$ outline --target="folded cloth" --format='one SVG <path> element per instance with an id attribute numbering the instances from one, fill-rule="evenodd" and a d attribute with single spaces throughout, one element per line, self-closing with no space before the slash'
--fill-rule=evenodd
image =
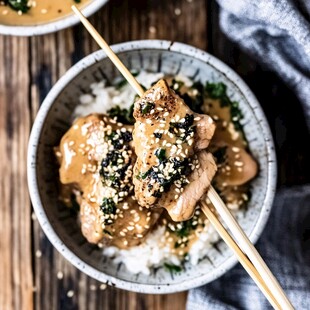
<path id="1" fill-rule="evenodd" d="M 303 106 L 307 123 L 310 130 L 310 0 L 217 0 L 221 7 L 220 14 L 220 24 L 224 33 L 244 50 L 277 73 L 289 85 L 299 98 Z M 310 184 L 304 186 L 281 190 L 277 193 L 271 216 L 265 230 L 257 244 L 258 249 L 267 264 L 278 279 L 296 309 L 310 309 Z M 188 310 L 210 309 L 215 310 L 226 309 L 271 309 L 270 305 L 258 288 L 239 264 L 219 279 L 203 287 L 191 290 L 189 293 L 187 305 Z"/>
<path id="2" fill-rule="evenodd" d="M 292 303 L 296 309 L 310 309 L 310 185 L 282 189 L 277 193 L 272 211 L 266 227 L 256 247 L 267 264 L 280 283 Z M 255 284 L 239 263 L 238 265 L 219 279 L 209 284 L 199 288 L 191 290 L 188 297 L 187 306 L 188 310 L 213 309 L 211 310 L 249 309 L 257 310 L 273 309 Z"/>
<path id="3" fill-rule="evenodd" d="M 310 128 L 310 0 L 260 0 L 256 1 L 250 0 L 217 0 L 222 8 L 220 12 L 220 24 L 223 31 L 229 38 L 240 45 L 240 47 L 273 70 L 293 89 L 303 105 L 309 130 Z"/>

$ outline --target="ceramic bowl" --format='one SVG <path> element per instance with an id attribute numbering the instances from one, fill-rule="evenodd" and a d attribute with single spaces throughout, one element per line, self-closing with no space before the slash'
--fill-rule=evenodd
<path id="1" fill-rule="evenodd" d="M 68 28 L 78 23 L 79 23 L 79 18 L 73 14 L 66 15 L 56 20 L 50 22 L 42 23 L 35 25 L 19 25 L 13 26 L 0 24 L 0 34 L 6 35 L 23 36 L 30 36 L 41 35 L 50 33 L 58 31 L 63 29 Z M 89 4 L 85 5 L 81 10 L 84 15 L 88 17 L 100 9 L 108 0 L 92 0 Z"/>
<path id="2" fill-rule="evenodd" d="M 81 94 L 89 91 L 89 85 L 104 78 L 110 80 L 120 75 L 103 51 L 98 51 L 86 57 L 70 69 L 55 85 L 44 100 L 36 119 L 30 137 L 28 156 L 28 180 L 32 202 L 38 219 L 46 235 L 59 252 L 75 266 L 88 275 L 102 282 L 127 290 L 146 293 L 169 293 L 185 290 L 205 284 L 218 278 L 231 268 L 238 261 L 223 242 L 219 242 L 217 248 L 210 249 L 208 256 L 196 266 L 187 265 L 185 271 L 178 274 L 171 274 L 163 268 L 148 276 L 142 274 L 134 275 L 128 272 L 123 265 L 117 266 L 104 256 L 99 248 L 86 242 L 75 219 L 70 214 L 69 210 L 58 201 L 57 184 L 58 173 L 53 154 L 53 147 L 58 145 L 61 138 L 70 125 L 69 120 Z M 129 69 L 142 69 L 153 72 L 161 71 L 167 74 L 181 73 L 195 80 L 205 81 L 224 82 L 228 88 L 228 94 L 233 100 L 238 101 L 244 115 L 243 124 L 250 148 L 260 167 L 259 175 L 253 182 L 252 197 L 247 211 L 243 211 L 238 218 L 239 222 L 252 242 L 256 242 L 262 231 L 268 218 L 273 200 L 276 180 L 276 168 L 274 148 L 270 131 L 265 117 L 259 104 L 251 91 L 237 74 L 214 56 L 188 45 L 166 41 L 146 40 L 123 43 L 111 47 Z"/>

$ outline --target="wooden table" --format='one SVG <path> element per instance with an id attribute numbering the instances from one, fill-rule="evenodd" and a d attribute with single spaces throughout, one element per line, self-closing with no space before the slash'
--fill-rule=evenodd
<path id="1" fill-rule="evenodd" d="M 42 101 L 54 83 L 75 63 L 86 55 L 98 49 L 97 45 L 80 25 L 73 28 L 54 34 L 32 38 L 0 37 L 0 136 L 1 180 L 0 237 L 1 264 L 0 273 L 0 309 L 173 309 L 185 309 L 186 293 L 182 293 L 163 296 L 136 294 L 109 287 L 105 289 L 99 283 L 80 272 L 63 259 L 47 240 L 33 214 L 28 194 L 26 175 L 26 155 L 28 138 L 34 118 Z M 279 164 L 279 186 L 309 182 L 309 152 L 306 142 L 309 138 L 299 103 L 295 96 L 276 76 L 245 55 L 220 32 L 218 24 L 218 8 L 214 1 L 196 0 L 165 1 L 145 0 L 111 0 L 103 9 L 92 17 L 91 21 L 110 44 L 137 39 L 167 39 L 187 43 L 208 51 L 221 59 L 237 71 L 246 81 L 257 96 L 265 111 L 275 138 Z"/>

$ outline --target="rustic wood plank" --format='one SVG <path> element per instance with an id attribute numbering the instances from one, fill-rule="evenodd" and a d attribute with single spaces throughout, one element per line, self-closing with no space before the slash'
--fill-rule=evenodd
<path id="1" fill-rule="evenodd" d="M 31 309 L 33 304 L 32 296 L 33 292 L 31 245 L 31 228 L 30 221 L 31 209 L 28 194 L 26 176 L 26 160 L 28 135 L 30 128 L 30 117 L 28 101 L 29 95 L 28 40 L 23 38 L 11 38 L 0 36 L 0 49 L 1 53 L 0 62 L 0 105 L 1 109 L 0 118 L 0 130 L 1 184 L 1 202 L 0 215 L 1 219 L 0 232 L 0 245 L 2 265 L 0 269 L 0 309 Z"/>
<path id="2" fill-rule="evenodd" d="M 103 291 L 100 283 L 88 277 L 69 264 L 51 245 L 43 233 L 37 221 L 33 222 L 34 237 L 34 251 L 35 303 L 36 309 L 141 309 L 170 309 L 174 307 L 184 310 L 186 301 L 186 293 L 173 294 L 168 296 L 138 294 L 108 287 Z M 91 21 L 110 44 L 137 39 L 159 38 L 186 42 L 202 48 L 206 48 L 206 18 L 205 1 L 197 0 L 194 6 L 190 1 L 176 1 L 172 3 L 164 1 L 124 1 L 116 0 L 111 2 L 91 18 Z M 86 55 L 98 49 L 97 45 L 81 25 L 55 34 L 30 39 L 31 97 L 31 108 L 34 116 L 46 94 L 52 86 L 73 64 Z M 180 27 L 181 31 L 176 31 L 176 24 Z M 166 30 L 170 28 L 174 30 L 170 32 Z M 188 27 L 193 23 L 195 27 Z M 188 10 L 189 14 L 185 14 Z"/>

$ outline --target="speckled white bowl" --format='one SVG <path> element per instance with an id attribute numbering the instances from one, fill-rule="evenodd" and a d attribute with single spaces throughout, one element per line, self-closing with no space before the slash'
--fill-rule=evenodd
<path id="1" fill-rule="evenodd" d="M 41 35 L 50 33 L 54 32 L 73 26 L 79 22 L 79 18 L 73 14 L 66 15 L 56 20 L 50 22 L 42 23 L 35 25 L 19 25 L 13 26 L 0 24 L 0 34 L 6 35 L 23 36 L 30 36 Z M 92 0 L 90 3 L 83 7 L 82 12 L 86 17 L 88 17 L 100 9 L 108 0 Z"/>
<path id="2" fill-rule="evenodd" d="M 86 57 L 69 70 L 55 85 L 45 99 L 36 118 L 30 138 L 28 156 L 28 179 L 31 198 L 38 219 L 46 235 L 59 252 L 75 266 L 90 276 L 102 282 L 127 290 L 148 293 L 169 293 L 185 290 L 205 284 L 219 277 L 231 268 L 237 260 L 223 242 L 219 242 L 216 247 L 210 249 L 208 256 L 196 266 L 187 265 L 184 272 L 173 275 L 161 268 L 150 276 L 130 274 L 123 265 L 116 266 L 108 259 L 102 256 L 100 249 L 86 242 L 75 219 L 71 216 L 69 210 L 57 201 L 57 171 L 53 154 L 53 146 L 58 145 L 61 137 L 70 126 L 69 120 L 73 110 L 78 101 L 78 96 L 89 91 L 89 85 L 104 78 L 112 79 L 120 75 L 103 51 L 98 51 Z M 168 74 L 181 73 L 196 80 L 222 82 L 227 83 L 229 96 L 240 103 L 240 107 L 244 115 L 243 125 L 253 155 L 258 159 L 260 170 L 259 175 L 253 182 L 252 198 L 248 210 L 240 213 L 239 222 L 253 242 L 257 240 L 264 227 L 269 215 L 274 195 L 276 179 L 276 169 L 275 156 L 271 134 L 262 109 L 251 91 L 234 71 L 214 57 L 203 51 L 187 45 L 165 41 L 153 40 L 149 41 L 136 41 L 119 44 L 112 47 L 129 69 L 142 69 L 155 72 L 161 71 Z"/>

